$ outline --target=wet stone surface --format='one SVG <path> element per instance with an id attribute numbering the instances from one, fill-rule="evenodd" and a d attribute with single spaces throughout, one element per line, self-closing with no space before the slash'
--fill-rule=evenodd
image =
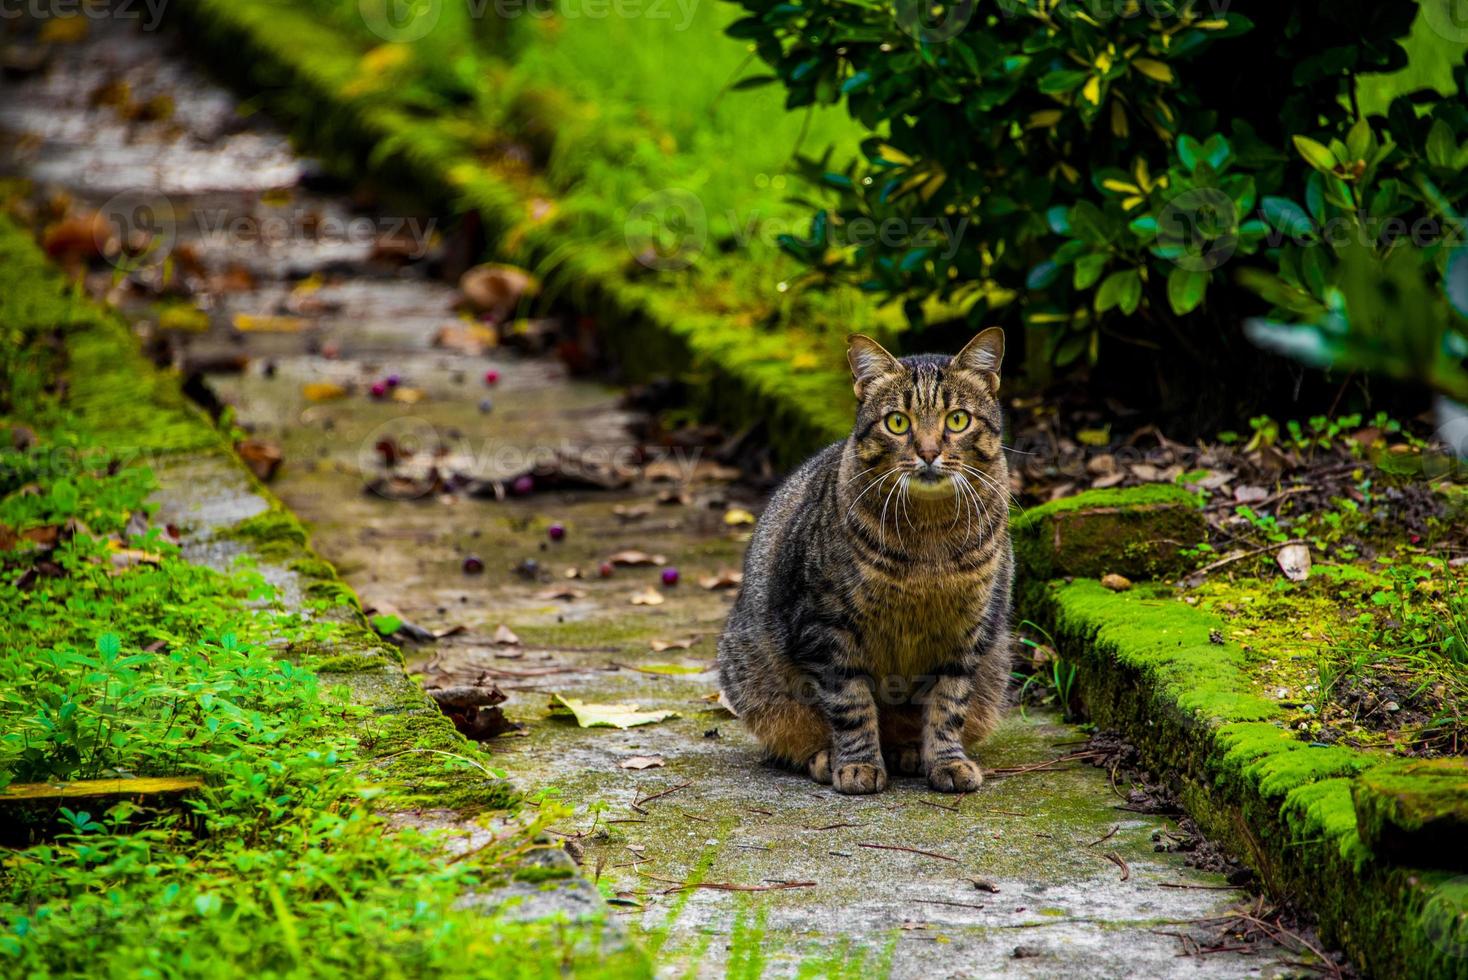
<path id="1" fill-rule="evenodd" d="M 991 777 L 977 794 L 949 798 L 903 778 L 878 797 L 844 798 L 801 777 L 764 767 L 738 722 L 712 702 L 714 645 L 733 590 L 702 585 L 738 568 L 749 526 L 725 518 L 761 502 L 706 456 L 670 454 L 624 489 L 539 492 L 488 500 L 424 483 L 431 468 L 477 480 L 510 478 L 559 451 L 597 449 L 611 462 L 646 461 L 617 389 L 570 377 L 556 360 L 435 348 L 439 329 L 458 324 L 457 290 L 426 275 L 423 264 L 374 261 L 372 245 L 312 236 L 323 216 L 374 218 L 346 200 L 301 189 L 305 166 L 267 123 L 237 117 L 234 100 L 169 51 L 165 41 L 99 25 L 86 45 L 56 50 L 49 70 L 7 87 L 0 122 L 15 148 L 3 166 L 95 206 L 123 191 L 166 202 L 197 275 L 181 300 L 207 316 L 203 330 L 159 332 L 159 298 L 138 287 L 117 299 L 178 364 L 235 358 L 244 370 L 209 374 L 209 385 L 253 436 L 276 441 L 285 460 L 271 489 L 312 527 L 316 549 L 335 563 L 369 606 L 445 636 L 404 651 L 428 687 L 493 683 L 509 696 L 504 711 L 522 730 L 491 742 L 492 752 L 523 786 L 573 804 L 576 814 L 557 830 L 633 933 L 658 952 L 661 974 L 715 976 L 761 963 L 769 975 L 877 972 L 887 962 L 894 977 L 1275 975 L 1287 953 L 1264 949 L 1181 959 L 1179 938 L 1244 899 L 1218 876 L 1184 867 L 1181 856 L 1154 852 L 1153 836 L 1174 829 L 1167 819 L 1124 810 L 1104 771 L 1076 763 Z M 1047 715 L 1015 713 L 978 754 L 988 770 L 1033 766 L 1071 752 L 1085 735 Z M 216 492 L 217 472 L 168 473 L 167 510 L 182 524 L 220 525 L 237 488 Z M 677 712 L 677 718 L 629 730 L 579 728 L 547 710 L 553 695 Z M 170 94 L 174 110 L 164 122 L 125 122 L 91 95 L 122 79 L 137 93 Z M 284 238 L 216 234 L 224 215 L 284 219 Z M 399 500 L 367 489 L 393 477 L 380 446 L 396 446 Z M 238 330 L 239 316 L 295 318 L 282 330 Z M 200 561 L 228 562 L 233 544 L 215 537 L 201 543 Z M 661 563 L 600 567 L 626 551 L 642 551 Z M 369 391 L 391 373 L 399 384 L 379 399 Z M 630 759 L 650 756 L 661 764 L 627 769 Z"/>

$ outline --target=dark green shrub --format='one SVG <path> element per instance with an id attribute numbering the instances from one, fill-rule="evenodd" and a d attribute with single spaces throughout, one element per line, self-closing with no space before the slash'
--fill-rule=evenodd
<path id="1" fill-rule="evenodd" d="M 874 134 L 864 145 L 865 158 L 833 173 L 828 161 L 805 160 L 806 175 L 826 190 L 807 235 L 783 243 L 810 268 L 803 287 L 847 279 L 903 303 L 918 327 L 937 314 L 1019 324 L 1058 366 L 1095 362 L 1107 344 L 1131 341 L 1171 361 L 1214 370 L 1247 351 L 1240 329 L 1245 317 L 1271 310 L 1315 323 L 1342 305 L 1343 272 L 1375 278 L 1387 256 L 1409 250 L 1412 260 L 1394 260 L 1393 277 L 1409 266 L 1441 307 L 1441 271 L 1457 238 L 1468 181 L 1468 106 L 1429 88 L 1400 95 L 1380 114 L 1361 109 L 1360 75 L 1401 70 L 1418 5 L 1348 0 L 1325 4 L 1251 4 L 1244 15 L 1215 2 L 959 0 L 953 7 L 925 6 L 927 0 L 738 0 L 748 13 L 728 33 L 748 40 L 787 88 L 790 107 L 840 102 Z M 1414 331 L 1388 329 L 1370 341 L 1383 363 L 1357 352 L 1339 362 L 1456 388 L 1451 341 L 1424 376 L 1424 356 L 1389 352 L 1394 343 L 1422 344 Z M 925 234 L 857 239 L 846 231 L 859 220 L 904 222 Z M 1461 333 L 1461 321 L 1442 318 L 1437 340 Z M 1453 73 L 1459 97 L 1465 90 L 1465 68 Z M 1442 43 L 1461 50 L 1467 31 Z M 1334 364 L 1324 343 L 1315 364 Z M 932 231 L 921 218 L 947 217 Z"/>

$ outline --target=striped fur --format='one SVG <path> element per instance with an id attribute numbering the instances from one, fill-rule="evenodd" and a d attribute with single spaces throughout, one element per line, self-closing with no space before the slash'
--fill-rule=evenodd
<path id="1" fill-rule="evenodd" d="M 1008 532 L 1008 475 L 1001 442 L 1002 417 L 997 397 L 1004 336 L 993 328 L 982 333 L 956 356 L 923 355 L 897 360 L 868 338 L 853 336 L 849 353 L 859 405 L 852 435 L 805 462 L 777 491 L 758 524 L 745 559 L 744 579 L 719 644 L 720 677 L 726 697 L 772 758 L 849 794 L 881 791 L 889 768 L 926 776 L 935 789 L 960 792 L 977 788 L 982 774 L 964 748 L 991 732 L 1003 710 L 1010 667 L 1009 626 L 1013 562 Z M 968 426 L 955 432 L 946 421 L 955 410 L 968 413 Z M 887 421 L 900 412 L 906 426 Z"/>

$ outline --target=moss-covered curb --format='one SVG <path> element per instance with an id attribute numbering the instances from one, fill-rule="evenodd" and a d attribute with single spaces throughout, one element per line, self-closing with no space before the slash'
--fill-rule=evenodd
<path id="1" fill-rule="evenodd" d="M 491 812 L 511 817 L 519 802 L 514 786 L 491 769 L 493 759 L 460 734 L 403 667 L 400 653 L 369 628 L 354 591 L 310 547 L 307 530 L 251 474 L 209 419 L 183 396 L 175 378 L 152 367 L 121 319 L 91 304 L 53 269 L 25 231 L 0 214 L 0 331 L 23 352 L 39 338 L 58 354 L 47 366 L 59 374 L 65 395 L 31 390 L 15 404 L 16 422 L 86 436 L 86 444 L 103 446 L 119 466 L 149 466 L 159 478 L 161 507 L 183 525 L 183 562 L 226 564 L 242 554 L 255 561 L 265 578 L 280 586 L 288 607 L 305 619 L 328 619 L 333 625 L 328 643 L 300 643 L 278 636 L 269 644 L 282 657 L 313 675 L 326 687 L 344 686 L 361 714 L 353 713 L 358 748 L 351 770 L 371 786 L 375 812 L 412 823 L 428 810 L 432 825 L 454 824 Z M 553 915 L 547 923 L 555 964 L 588 976 L 645 976 L 651 972 L 646 953 L 606 926 L 605 916 L 584 919 L 573 913 L 563 923 Z M 517 898 L 501 886 L 518 879 L 519 865 L 510 865 L 482 879 L 467 906 L 498 914 Z M 553 841 L 535 841 L 525 856 L 534 868 L 549 860 L 568 878 L 577 877 L 566 856 Z M 4 362 L 0 383 L 25 378 L 38 366 L 22 360 Z M 566 908 L 584 910 L 592 885 L 580 881 L 581 892 Z M 220 501 L 228 512 L 251 514 L 231 525 L 218 520 Z M 544 963 L 526 963 L 524 975 L 550 974 Z M 215 513 L 195 522 L 190 503 Z M 48 476 L 43 462 L 36 476 L 43 486 Z"/>
<path id="2" fill-rule="evenodd" d="M 1385 756 L 1337 746 L 1312 745 L 1285 728 L 1280 707 L 1255 693 L 1248 677 L 1248 654 L 1234 643 L 1217 642 L 1223 622 L 1178 600 L 1166 587 L 1144 586 L 1122 594 L 1109 591 L 1094 581 L 1079 579 L 1022 590 L 1021 613 L 1049 630 L 1061 654 L 1079 667 L 1078 680 L 1093 720 L 1102 727 L 1122 731 L 1140 748 L 1148 765 L 1179 780 L 1184 805 L 1209 835 L 1227 844 L 1258 871 L 1270 893 L 1291 898 L 1318 915 L 1325 939 L 1341 946 L 1368 975 L 1399 977 L 1468 977 L 1468 876 L 1455 875 L 1442 856 L 1435 867 L 1399 866 L 1390 852 L 1373 852 L 1360 833 L 1353 794 L 1389 772 L 1394 788 L 1409 787 L 1429 796 L 1441 787 L 1440 776 L 1394 764 Z"/>
<path id="3" fill-rule="evenodd" d="M 778 463 L 791 467 L 817 448 L 844 437 L 850 429 L 851 390 L 839 344 L 847 326 L 824 339 L 760 330 L 741 323 L 737 313 L 711 314 L 686 301 L 685 288 L 629 271 L 629 251 L 596 241 L 567 242 L 562 231 L 549 232 L 537 219 L 532 196 L 477 158 L 450 127 L 430 116 L 406 114 L 357 86 L 361 52 L 334 31 L 291 6 L 257 1 L 200 0 L 170 6 L 167 15 L 180 25 L 211 67 L 254 95 L 278 117 L 292 125 L 296 139 L 350 177 L 372 176 L 383 186 L 409 190 L 415 202 L 441 213 L 476 213 L 501 259 L 540 271 L 547 293 L 562 296 L 599 324 L 601 338 L 633 381 L 666 374 L 687 378 L 696 409 L 736 429 L 763 421 Z"/>
<path id="4" fill-rule="evenodd" d="M 1022 512 L 1012 523 L 1017 558 L 1030 581 L 1044 581 L 1063 576 L 1100 578 L 1110 572 L 1138 578 L 1163 578 L 1184 571 L 1181 550 L 1206 540 L 1207 527 L 1196 496 L 1172 484 L 1153 484 L 1139 487 L 1089 491 Z"/>

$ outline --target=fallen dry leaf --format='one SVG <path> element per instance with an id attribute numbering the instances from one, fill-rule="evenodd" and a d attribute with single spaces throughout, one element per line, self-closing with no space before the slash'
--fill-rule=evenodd
<path id="1" fill-rule="evenodd" d="M 587 592 L 583 589 L 566 586 L 558 586 L 546 589 L 536 594 L 536 598 L 543 599 L 572 601 L 586 597 Z"/>
<path id="2" fill-rule="evenodd" d="M 651 606 L 661 604 L 665 602 L 665 598 L 662 593 L 652 588 L 648 588 L 640 592 L 634 594 L 629 598 L 632 605 L 646 605 Z"/>
<path id="3" fill-rule="evenodd" d="M 707 576 L 700 579 L 700 585 L 707 590 L 717 590 L 735 588 L 742 583 L 742 572 L 724 569 L 711 576 Z"/>
<path id="4" fill-rule="evenodd" d="M 421 401 L 426 397 L 425 392 L 419 389 L 406 387 L 398 387 L 393 389 L 391 397 L 393 401 L 409 405 L 416 404 Z"/>
<path id="5" fill-rule="evenodd" d="M 523 299 L 537 295 L 540 283 L 530 273 L 514 266 L 490 263 L 470 268 L 460 278 L 459 287 L 465 303 L 477 312 L 488 314 L 497 320 L 503 320 L 513 314 Z"/>
<path id="6" fill-rule="evenodd" d="M 644 756 L 640 755 L 626 758 L 618 762 L 619 768 L 637 771 L 661 767 L 665 764 L 662 755 L 652 755 Z"/>
<path id="7" fill-rule="evenodd" d="M 1307 545 L 1297 543 L 1287 545 L 1279 550 L 1276 556 L 1276 560 L 1281 570 L 1289 580 L 1296 582 L 1302 582 L 1307 580 L 1311 574 L 1312 564 L 1311 554 Z"/>
<path id="8" fill-rule="evenodd" d="M 751 512 L 742 508 L 730 508 L 725 512 L 723 520 L 726 525 L 731 526 L 739 526 L 751 524 L 755 523 L 755 515 Z"/>
<path id="9" fill-rule="evenodd" d="M 656 639 L 650 640 L 649 645 L 654 652 L 664 652 L 670 650 L 683 650 L 690 649 L 697 641 L 697 637 L 671 641 Z"/>
<path id="10" fill-rule="evenodd" d="M 625 550 L 609 556 L 608 561 L 614 565 L 633 567 L 650 566 L 660 566 L 666 563 L 665 556 L 658 554 L 649 554 L 645 552 L 636 550 Z"/>
<path id="11" fill-rule="evenodd" d="M 637 704 L 602 704 L 585 702 L 553 693 L 550 707 L 553 714 L 570 713 L 581 728 L 600 727 L 612 727 L 623 729 L 659 722 L 680 716 L 676 711 L 643 711 Z"/>
<path id="12" fill-rule="evenodd" d="M 507 646 L 516 646 L 521 645 L 521 640 L 509 627 L 504 624 L 499 624 L 493 635 L 493 642 L 498 645 Z"/>
<path id="13" fill-rule="evenodd" d="M 632 522 L 646 517 L 652 512 L 652 508 L 647 505 L 630 506 L 620 504 L 613 506 L 613 512 L 617 517 L 625 522 Z"/>
<path id="14" fill-rule="evenodd" d="M 348 394 L 348 390 L 342 385 L 330 382 L 311 382 L 303 386 L 302 393 L 307 400 L 313 402 L 323 402 L 343 398 Z"/>
<path id="15" fill-rule="evenodd" d="M 231 324 L 235 330 L 242 332 L 271 333 L 296 333 L 302 331 L 310 322 L 302 317 L 278 315 L 257 315 L 238 313 L 231 318 Z"/>
<path id="16" fill-rule="evenodd" d="M 490 326 L 468 322 L 462 322 L 441 327 L 435 334 L 431 344 L 436 348 L 454 351 L 472 356 L 478 356 L 497 346 L 499 342 L 498 332 Z"/>
<path id="17" fill-rule="evenodd" d="M 270 482 L 276 474 L 282 462 L 283 457 L 279 446 L 268 440 L 257 438 L 249 438 L 236 444 L 236 451 L 257 478 L 263 482 Z"/>
<path id="18" fill-rule="evenodd" d="M 1242 504 L 1248 504 L 1257 503 L 1268 498 L 1269 493 L 1265 488 L 1253 485 L 1242 485 L 1234 488 L 1233 495 L 1235 502 Z"/>
<path id="19" fill-rule="evenodd" d="M 1111 573 L 1102 577 L 1100 584 L 1104 587 L 1115 592 L 1123 592 L 1132 588 L 1132 582 L 1127 578 L 1119 574 Z"/>

